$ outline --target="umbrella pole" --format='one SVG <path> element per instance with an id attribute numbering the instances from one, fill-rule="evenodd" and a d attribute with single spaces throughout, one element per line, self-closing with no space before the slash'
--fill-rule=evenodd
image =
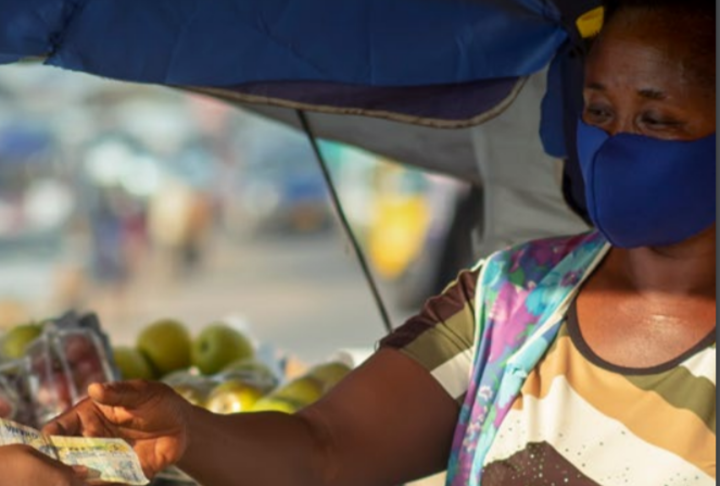
<path id="1" fill-rule="evenodd" d="M 372 294 L 380 313 L 385 328 L 388 333 L 393 332 L 393 326 L 386 307 L 376 283 L 363 252 L 347 219 L 335 187 L 325 159 L 315 136 L 305 112 L 301 110 L 296 110 L 301 126 L 307 135 L 330 193 L 331 200 L 346 235 L 350 240 L 352 247 L 370 288 Z"/>

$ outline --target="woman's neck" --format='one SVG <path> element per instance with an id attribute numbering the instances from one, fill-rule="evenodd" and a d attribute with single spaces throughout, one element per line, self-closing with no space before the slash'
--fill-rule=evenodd
<path id="1" fill-rule="evenodd" d="M 713 227 L 681 243 L 672 246 L 652 248 L 648 247 L 628 250 L 616 249 L 612 251 L 611 265 L 615 273 L 638 292 L 653 294 L 660 293 L 673 296 L 690 295 L 698 297 L 711 297 L 715 300 L 716 276 L 716 242 L 715 225 Z"/>

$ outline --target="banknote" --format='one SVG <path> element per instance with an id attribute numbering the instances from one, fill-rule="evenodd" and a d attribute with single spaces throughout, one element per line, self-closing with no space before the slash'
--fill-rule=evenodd
<path id="1" fill-rule="evenodd" d="M 57 459 L 53 445 L 52 447 L 46 437 L 40 431 L 9 420 L 0 419 L 0 446 L 20 444 L 30 446 L 56 459 Z"/>
<path id="2" fill-rule="evenodd" d="M 63 463 L 73 466 L 86 466 L 90 472 L 89 481 L 93 483 L 117 483 L 135 486 L 141 486 L 149 483 L 143 472 L 137 455 L 127 442 L 118 439 L 46 436 L 37 430 L 6 420 L 0 419 L 0 446 L 18 444 L 28 445 Z"/>

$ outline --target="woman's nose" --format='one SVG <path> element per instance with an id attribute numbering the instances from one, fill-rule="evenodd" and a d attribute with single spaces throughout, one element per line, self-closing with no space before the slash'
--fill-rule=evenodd
<path id="1" fill-rule="evenodd" d="M 637 128 L 634 122 L 632 117 L 616 117 L 613 121 L 605 125 L 603 128 L 612 136 L 622 133 L 637 134 L 638 132 Z"/>

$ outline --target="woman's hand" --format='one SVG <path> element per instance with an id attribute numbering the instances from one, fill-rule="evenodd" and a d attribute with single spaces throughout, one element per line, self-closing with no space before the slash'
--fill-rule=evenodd
<path id="1" fill-rule="evenodd" d="M 13 445 L 0 448 L 0 486 L 23 486 L 27 485 L 38 486 L 85 486 L 83 479 L 87 476 L 87 470 L 83 468 L 72 468 L 53 460 L 44 454 L 28 446 Z"/>
<path id="2" fill-rule="evenodd" d="M 192 406 L 168 387 L 160 383 L 141 381 L 131 381 L 109 384 L 95 384 L 88 387 L 89 398 L 84 401 L 46 426 L 44 432 L 51 435 L 69 435 L 73 436 L 121 438 L 129 442 L 138 455 L 145 474 L 151 479 L 168 466 L 177 462 L 184 455 L 188 442 L 187 423 Z"/>

